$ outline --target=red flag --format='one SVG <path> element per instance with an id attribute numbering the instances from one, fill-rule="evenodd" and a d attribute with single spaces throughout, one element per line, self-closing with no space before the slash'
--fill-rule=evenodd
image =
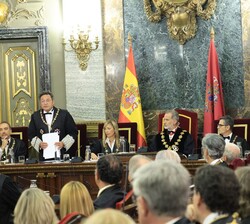
<path id="1" fill-rule="evenodd" d="M 215 47 L 213 38 L 211 38 L 210 42 L 210 46 L 208 58 L 207 80 L 206 83 L 205 103 L 204 114 L 204 129 L 203 134 L 212 133 L 214 132 L 214 120 L 218 120 L 219 118 L 225 114 L 224 104 L 224 100 L 223 96 L 221 79 L 217 52 Z"/>
<path id="2" fill-rule="evenodd" d="M 139 147 L 146 146 L 146 142 L 144 124 L 142 111 L 141 100 L 139 90 L 138 82 L 136 72 L 132 47 L 130 47 L 129 52 L 125 75 L 124 80 L 123 90 L 121 100 L 119 117 L 118 122 L 137 122 L 137 147 Z"/>

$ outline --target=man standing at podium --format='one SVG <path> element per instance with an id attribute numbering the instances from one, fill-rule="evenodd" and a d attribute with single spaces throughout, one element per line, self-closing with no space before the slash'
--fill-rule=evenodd
<path id="1" fill-rule="evenodd" d="M 37 111 L 32 114 L 30 123 L 28 129 L 28 136 L 31 142 L 31 144 L 36 150 L 39 154 L 39 159 L 44 161 L 43 151 L 48 147 L 48 143 L 42 141 L 42 135 L 46 133 L 58 133 L 59 137 L 59 142 L 56 142 L 54 146 L 61 150 L 61 155 L 66 151 L 68 151 L 75 141 L 77 136 L 78 132 L 76 125 L 72 117 L 68 111 L 54 107 L 53 93 L 49 92 L 44 92 L 39 95 L 41 109 Z M 75 152 L 69 152 L 71 157 L 75 156 Z"/>
<path id="2" fill-rule="evenodd" d="M 187 131 L 180 128 L 179 125 L 179 115 L 177 111 L 175 110 L 170 110 L 165 113 L 163 120 L 164 124 L 164 130 L 155 136 L 155 147 L 156 151 L 159 151 L 165 149 L 173 150 L 177 152 L 179 154 L 183 154 L 187 156 L 193 153 L 194 147 L 194 142 L 192 137 Z"/>

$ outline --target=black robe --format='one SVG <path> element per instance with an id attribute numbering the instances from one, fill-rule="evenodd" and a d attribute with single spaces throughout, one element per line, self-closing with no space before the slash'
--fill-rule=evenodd
<path id="1" fill-rule="evenodd" d="M 173 137 L 171 141 L 170 142 L 168 131 L 169 130 L 165 129 L 160 133 L 158 133 L 155 137 L 155 143 L 154 145 L 155 149 L 150 151 L 158 151 L 166 149 L 170 149 L 176 151 L 177 153 L 184 154 L 187 156 L 190 154 L 192 154 L 194 150 L 194 142 L 192 137 L 187 131 L 180 128 L 177 128 Z"/>
<path id="2" fill-rule="evenodd" d="M 243 157 L 245 156 L 245 152 L 250 150 L 250 148 L 248 142 L 244 139 L 234 134 L 232 134 L 232 135 L 229 141 L 230 141 L 230 143 L 238 144 L 236 143 L 239 142 L 241 146 L 242 150 L 242 152 L 241 152 Z"/>
<path id="3" fill-rule="evenodd" d="M 78 133 L 78 132 L 77 128 L 72 116 L 70 114 L 67 110 L 59 109 L 55 107 L 54 108 L 53 119 L 50 133 L 56 132 L 58 133 L 60 137 L 60 141 L 67 135 L 68 135 L 72 136 L 75 141 Z M 49 132 L 47 124 L 43 121 L 46 121 L 45 116 L 42 112 L 42 110 L 38 110 L 31 115 L 31 118 L 28 129 L 28 137 L 30 141 L 35 137 L 37 136 L 41 141 L 42 139 L 42 135 Z M 76 155 L 76 150 L 78 149 L 70 149 L 66 152 L 72 157 Z M 43 150 L 39 150 L 39 159 L 43 161 Z M 64 149 L 61 149 L 61 156 L 65 153 L 66 149 L 62 148 Z M 43 120 L 42 118 L 41 116 L 43 116 Z"/>
<path id="4" fill-rule="evenodd" d="M 7 152 L 6 156 L 8 155 L 9 149 L 13 147 L 13 149 L 15 160 L 14 162 L 18 162 L 18 157 L 21 156 L 25 156 L 26 159 L 28 157 L 28 153 L 27 148 L 24 142 L 19 139 L 13 138 L 11 136 L 11 138 Z M 0 148 L 2 144 L 2 141 L 0 138 Z"/>

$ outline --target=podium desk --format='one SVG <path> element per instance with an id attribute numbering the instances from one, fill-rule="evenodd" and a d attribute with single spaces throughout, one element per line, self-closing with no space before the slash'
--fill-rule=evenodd
<path id="1" fill-rule="evenodd" d="M 88 189 L 90 193 L 92 198 L 95 199 L 98 192 L 98 188 L 95 183 L 94 172 L 95 174 L 96 161 L 91 162 L 73 163 L 66 162 L 64 163 L 48 163 L 26 164 L 4 164 L 0 165 L 0 173 L 8 175 L 23 189 L 29 188 L 30 184 L 30 180 L 37 179 L 37 186 L 42 189 L 50 192 L 50 195 L 59 194 L 62 187 L 68 182 L 73 180 L 82 182 Z M 206 161 L 194 161 L 182 160 L 183 165 L 188 169 L 191 175 L 194 175 L 196 169 L 200 166 L 204 165 Z M 133 154 L 127 153 L 117 155 L 121 160 L 124 165 L 124 173 L 123 177 L 122 186 L 124 186 L 127 169 L 127 165 L 130 158 Z M 154 159 L 154 154 L 146 154 Z M 126 182 L 128 186 L 129 183 Z"/>

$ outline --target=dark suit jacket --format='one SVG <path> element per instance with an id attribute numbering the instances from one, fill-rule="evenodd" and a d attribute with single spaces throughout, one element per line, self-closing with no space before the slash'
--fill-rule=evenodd
<path id="1" fill-rule="evenodd" d="M 3 224 L 8 224 L 13 223 L 12 218 L 13 220 L 12 214 L 16 205 L 17 202 L 21 194 L 21 191 L 16 184 L 12 181 L 10 177 L 6 176 L 7 175 L 0 174 L 0 178 L 4 178 L 4 181 L 1 189 L 0 190 L 0 223 Z"/>
<path id="2" fill-rule="evenodd" d="M 247 217 L 242 219 L 241 220 L 241 224 L 249 224 L 250 222 L 250 216 Z"/>
<path id="3" fill-rule="evenodd" d="M 123 191 L 119 185 L 115 185 L 113 186 L 108 188 L 104 190 L 94 202 L 94 205 L 95 209 L 110 208 L 116 208 L 116 203 L 122 200 L 126 194 L 127 193 Z"/>
<path id="4" fill-rule="evenodd" d="M 27 148 L 24 142 L 19 139 L 13 138 L 11 138 L 8 149 L 12 148 L 12 146 L 14 146 L 13 148 L 15 160 L 14 162 L 18 162 L 18 156 L 22 156 L 21 155 L 26 157 L 26 158 L 28 157 L 28 153 Z M 0 139 L 0 145 L 2 145 L 2 141 Z M 8 155 L 8 152 L 7 153 Z"/>
<path id="5" fill-rule="evenodd" d="M 245 152 L 245 151 L 250 150 L 250 148 L 248 142 L 244 139 L 234 134 L 232 134 L 230 141 L 232 143 L 237 144 L 237 142 L 240 142 L 242 150 L 242 154 L 244 158 Z"/>
<path id="6" fill-rule="evenodd" d="M 168 133 L 168 130 L 166 129 L 165 128 L 163 132 L 157 134 L 155 138 L 155 143 L 154 147 L 155 147 L 154 151 L 158 151 L 165 149 L 168 149 L 170 146 L 170 149 L 174 150 L 173 147 L 175 144 L 178 148 L 178 149 L 177 153 L 184 154 L 187 156 L 190 154 L 192 154 L 194 150 L 194 142 L 192 136 L 186 131 L 180 128 L 177 128 L 175 133 L 171 141 L 170 141 Z M 153 151 L 154 150 L 151 150 L 149 151 Z M 163 136 L 164 138 L 164 139 L 162 138 Z"/>
<path id="7" fill-rule="evenodd" d="M 189 220 L 185 217 L 182 218 L 173 224 L 191 224 L 193 223 L 189 221 L 191 220 Z"/>
<path id="8" fill-rule="evenodd" d="M 76 139 L 78 132 L 77 128 L 72 116 L 70 114 L 67 110 L 59 109 L 55 107 L 54 108 L 53 119 L 55 119 L 50 132 L 58 132 L 58 133 L 60 137 L 60 141 L 67 135 L 68 135 L 72 136 L 76 141 Z M 48 127 L 43 121 L 41 117 L 41 110 L 38 110 L 31 115 L 31 119 L 29 125 L 28 131 L 28 135 L 30 142 L 34 137 L 38 136 L 37 137 L 42 140 L 42 136 L 44 133 L 48 133 Z M 76 151 L 77 149 L 72 150 L 70 149 L 66 152 L 69 153 L 71 157 L 76 155 Z M 42 156 L 43 150 L 41 150 L 40 153 L 40 158 L 42 161 Z M 61 149 L 62 154 L 66 151 L 65 149 Z M 43 117 L 46 122 L 45 116 L 42 114 Z"/>
<path id="9" fill-rule="evenodd" d="M 91 147 L 91 152 L 95 153 L 97 155 L 98 153 L 102 153 L 107 154 L 111 153 L 111 149 L 110 148 L 106 143 L 105 148 L 102 143 L 102 139 L 101 139 L 99 140 L 94 141 L 92 146 Z M 127 140 L 125 138 L 126 152 L 129 152 L 129 144 Z M 115 150 L 117 147 L 115 143 L 114 148 Z"/>

